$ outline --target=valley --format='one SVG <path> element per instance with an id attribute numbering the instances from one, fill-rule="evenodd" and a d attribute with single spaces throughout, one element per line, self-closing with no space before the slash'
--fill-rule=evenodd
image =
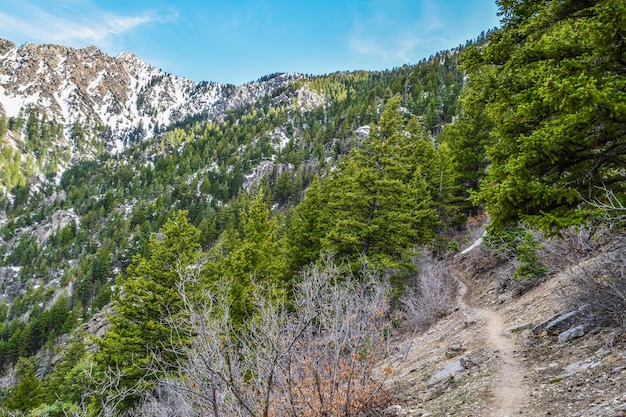
<path id="1" fill-rule="evenodd" d="M 14 416 L 367 416 L 626 416 L 624 235 L 626 130 L 623 0 L 599 2 L 499 2 L 503 26 L 413 64 L 380 71 L 340 71 L 324 75 L 273 73 L 242 85 L 196 82 L 161 71 L 128 51 L 112 58 L 96 48 L 0 41 L 0 414 Z"/>

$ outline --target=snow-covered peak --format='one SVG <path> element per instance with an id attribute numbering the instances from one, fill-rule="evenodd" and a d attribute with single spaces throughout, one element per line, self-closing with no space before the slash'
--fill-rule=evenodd
<path id="1" fill-rule="evenodd" d="M 131 52 L 124 52 L 115 57 L 108 56 L 95 47 L 77 49 L 51 44 L 41 45 L 28 43 L 16 48 L 12 42 L 0 38 L 0 112 L 10 117 L 19 117 L 26 108 L 35 108 L 40 114 L 64 124 L 67 134 L 76 123 L 93 127 L 106 127 L 110 132 L 106 146 L 112 150 L 122 150 L 132 137 L 133 141 L 151 136 L 155 130 L 200 114 L 215 119 L 221 118 L 226 111 L 250 104 L 276 89 L 302 76 L 295 74 L 281 74 L 237 87 L 213 83 L 196 83 L 190 80 L 164 73 L 153 66 L 148 65 Z"/>
<path id="2" fill-rule="evenodd" d="M 125 51 L 121 53 L 116 57 L 117 59 L 129 62 L 134 61 L 139 61 L 139 58 L 133 53 L 129 51 Z"/>

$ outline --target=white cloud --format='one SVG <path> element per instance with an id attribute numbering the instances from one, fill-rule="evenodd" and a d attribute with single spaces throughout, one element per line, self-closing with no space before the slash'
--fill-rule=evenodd
<path id="1" fill-rule="evenodd" d="M 421 58 L 418 49 L 425 49 L 429 44 L 442 39 L 438 33 L 443 26 L 439 9 L 436 2 L 429 0 L 415 1 L 409 2 L 414 7 L 420 7 L 420 19 L 411 21 L 406 19 L 413 17 L 415 13 L 407 13 L 407 17 L 402 15 L 402 7 L 395 14 L 391 14 L 394 9 L 387 7 L 373 10 L 369 16 L 362 15 L 355 17 L 354 25 L 349 37 L 349 44 L 352 50 L 359 54 L 366 55 L 380 60 L 386 63 L 391 62 L 415 62 Z"/>
<path id="2" fill-rule="evenodd" d="M 24 40 L 40 43 L 54 43 L 78 47 L 90 45 L 95 45 L 104 48 L 120 43 L 121 37 L 144 25 L 157 22 L 164 22 L 168 20 L 151 11 L 144 12 L 136 15 L 123 15 L 109 12 L 99 9 L 87 2 L 74 3 L 65 8 L 45 8 L 25 2 L 13 10 L 6 8 L 0 9 L 0 36 L 6 37 L 10 40 L 19 41 Z"/>

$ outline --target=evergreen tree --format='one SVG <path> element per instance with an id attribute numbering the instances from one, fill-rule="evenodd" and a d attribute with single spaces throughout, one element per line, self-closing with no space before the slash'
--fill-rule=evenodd
<path id="1" fill-rule="evenodd" d="M 70 343 L 61 360 L 55 366 L 53 372 L 46 376 L 44 381 L 46 402 L 50 404 L 58 400 L 64 401 L 70 401 L 76 404 L 79 403 L 84 386 L 80 386 L 83 382 L 74 370 L 77 364 L 86 357 L 86 351 L 85 347 L 81 341 L 75 340 Z M 81 375 L 83 380 L 87 378 L 86 375 Z"/>
<path id="2" fill-rule="evenodd" d="M 19 380 L 9 398 L 5 401 L 4 406 L 10 409 L 26 412 L 32 410 L 41 404 L 44 398 L 44 393 L 41 381 L 36 377 L 35 368 L 33 363 L 22 358 L 17 365 L 17 371 Z"/>
<path id="3" fill-rule="evenodd" d="M 442 135 L 442 141 L 448 148 L 455 175 L 455 196 L 460 200 L 459 205 L 466 215 L 476 215 L 478 207 L 469 197 L 479 190 L 479 185 L 486 175 L 487 165 L 487 158 L 485 150 L 491 129 L 491 123 L 480 108 L 470 114 L 466 113 L 453 123 L 445 126 Z"/>
<path id="4" fill-rule="evenodd" d="M 6 115 L 2 114 L 4 115 L 0 115 L 0 140 L 3 139 L 7 132 L 7 128 L 8 130 Z"/>
<path id="5" fill-rule="evenodd" d="M 286 288 L 285 277 L 285 261 L 283 252 L 278 239 L 277 219 L 272 216 L 264 193 L 260 193 L 251 202 L 249 207 L 242 215 L 242 227 L 243 233 L 239 236 L 235 236 L 233 241 L 228 244 L 233 247 L 229 254 L 220 262 L 219 271 L 223 274 L 216 279 L 228 279 L 230 284 L 231 314 L 235 323 L 240 324 L 254 313 L 254 303 L 252 297 L 254 284 L 262 284 L 267 287 L 270 282 L 276 287 Z"/>
<path id="6" fill-rule="evenodd" d="M 179 270 L 196 263 L 199 259 L 199 231 L 188 223 L 186 211 L 177 211 L 168 218 L 161 230 L 150 238 L 149 249 L 150 254 L 146 257 L 137 255 L 127 270 L 127 277 L 120 277 L 118 283 L 119 288 L 113 300 L 113 312 L 110 316 L 111 328 L 99 342 L 100 349 L 96 355 L 96 361 L 103 366 L 119 367 L 127 376 L 122 383 L 128 384 L 133 383 L 145 373 L 145 367 L 150 361 L 151 355 L 164 344 L 172 343 L 170 331 L 167 320 L 178 315 L 181 305 L 177 289 L 179 278 Z"/>
<path id="7" fill-rule="evenodd" d="M 619 193 L 626 188 L 626 80 L 625 37 L 626 4 L 623 0 L 559 1 L 544 2 L 500 0 L 498 4 L 503 18 L 503 27 L 491 35 L 488 44 L 480 51 L 475 48 L 466 54 L 465 64 L 473 81 L 472 93 L 484 107 L 495 126 L 487 148 L 490 166 L 480 194 L 492 219 L 492 226 L 497 229 L 522 220 L 546 229 L 557 229 L 582 222 L 586 214 L 580 203 L 604 197 L 603 186 Z"/>
<path id="8" fill-rule="evenodd" d="M 328 202 L 326 190 L 319 178 L 315 177 L 306 192 L 305 199 L 295 208 L 291 217 L 285 240 L 289 273 L 294 276 L 305 266 L 319 259 L 322 248 L 322 241 L 328 232 L 330 226 L 329 214 L 327 208 Z"/>
<path id="9" fill-rule="evenodd" d="M 356 149 L 340 163 L 335 175 L 328 183 L 328 207 L 331 218 L 331 228 L 324 240 L 325 248 L 330 252 L 356 260 L 361 256 L 369 257 L 381 266 L 396 266 L 408 249 L 417 244 L 426 242 L 434 238 L 434 229 L 438 221 L 431 196 L 421 172 L 421 167 L 415 163 L 415 143 L 404 129 L 403 116 L 399 109 L 401 97 L 396 96 L 389 100 L 377 126 L 373 127 L 368 140 L 362 148 Z"/>

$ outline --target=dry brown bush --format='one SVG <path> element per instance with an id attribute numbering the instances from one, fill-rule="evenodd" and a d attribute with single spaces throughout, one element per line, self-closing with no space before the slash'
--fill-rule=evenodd
<path id="1" fill-rule="evenodd" d="M 626 331 L 626 239 L 622 236 L 617 239 L 622 240 L 622 245 L 606 253 L 601 253 L 571 269 L 569 275 L 574 287 L 567 294 L 567 299 L 570 309 L 580 311 L 582 320 L 586 322 L 588 326 L 613 327 Z"/>
<path id="2" fill-rule="evenodd" d="M 539 256 L 545 265 L 549 268 L 550 272 L 557 272 L 561 271 L 567 267 L 578 262 L 585 257 L 598 248 L 600 243 L 588 229 L 582 228 L 570 228 L 561 232 L 558 236 L 546 237 L 541 236 L 541 242 L 543 247 L 539 252 Z"/>
<path id="3" fill-rule="evenodd" d="M 304 274 L 289 303 L 284 298 L 269 295 L 277 292 L 259 285 L 254 295 L 258 314 L 247 323 L 245 331 L 233 328 L 229 319 L 229 304 L 224 287 L 201 291 L 199 271 L 190 270 L 180 271 L 181 284 L 178 290 L 185 305 L 185 325 L 181 326 L 181 317 L 172 318 L 172 337 L 187 341 L 182 350 L 159 356 L 180 358 L 176 363 L 154 363 L 155 368 L 165 369 L 178 368 L 176 374 L 160 378 L 156 389 L 146 396 L 137 413 L 146 416 L 222 416 L 278 417 L 287 416 L 358 416 L 371 414 L 382 408 L 385 396 L 382 386 L 391 369 L 375 374 L 375 365 L 386 356 L 388 339 L 384 337 L 389 306 L 389 285 L 377 275 L 368 273 L 358 279 L 344 273 L 330 261 L 322 268 L 313 268 Z M 181 345 L 167 342 L 167 346 Z"/>
<path id="4" fill-rule="evenodd" d="M 419 330 L 430 327 L 435 321 L 447 314 L 454 304 L 457 287 L 457 283 L 451 271 L 449 262 L 436 259 L 432 253 L 425 249 L 416 263 L 418 274 L 408 283 L 406 292 L 401 299 L 403 317 L 408 325 Z"/>

